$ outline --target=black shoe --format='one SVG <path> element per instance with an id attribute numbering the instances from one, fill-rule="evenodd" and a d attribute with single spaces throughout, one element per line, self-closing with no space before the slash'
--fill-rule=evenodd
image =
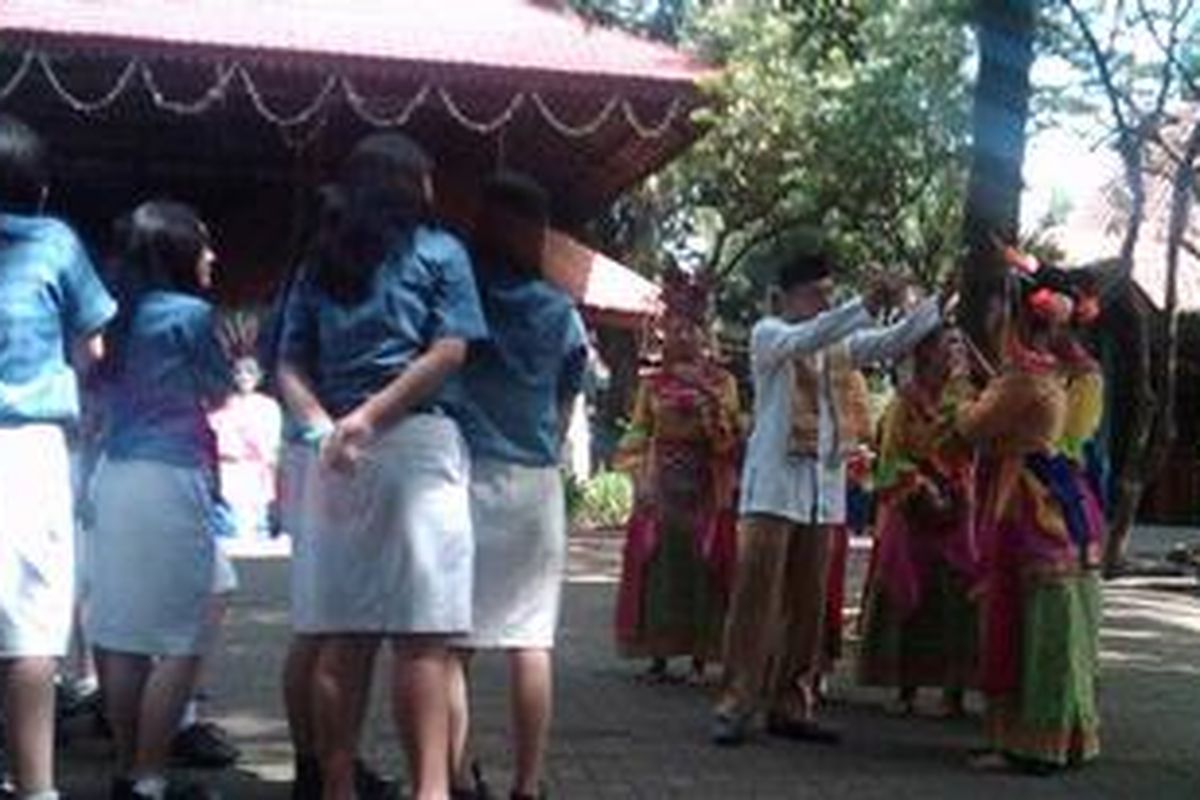
<path id="1" fill-rule="evenodd" d="M 450 800 L 492 800 L 493 798 L 490 787 L 484 778 L 480 764 L 476 761 L 471 764 L 472 782 L 473 786 L 465 788 L 451 788 Z"/>
<path id="2" fill-rule="evenodd" d="M 375 771 L 363 760 L 357 759 L 355 763 L 355 790 L 359 800 L 399 800 L 399 787 L 396 781 Z"/>
<path id="3" fill-rule="evenodd" d="M 749 715 L 723 711 L 714 714 L 710 736 L 713 744 L 724 747 L 735 747 L 743 744 L 748 740 Z"/>
<path id="4" fill-rule="evenodd" d="M 66 680 L 60 680 L 55 683 L 55 706 L 56 718 L 59 723 L 81 716 L 98 713 L 102 707 L 102 698 L 99 688 L 94 686 L 84 689 L 77 682 Z"/>
<path id="5" fill-rule="evenodd" d="M 791 718 L 780 715 L 770 715 L 767 720 L 766 727 L 768 735 L 816 744 L 833 745 L 839 744 L 841 740 L 841 734 L 837 731 L 826 727 L 813 720 Z"/>
<path id="6" fill-rule="evenodd" d="M 538 794 L 524 794 L 512 791 L 509 796 L 510 800 L 548 800 L 549 795 L 544 786 L 539 788 Z"/>
<path id="7" fill-rule="evenodd" d="M 216 791 L 199 783 L 177 783 L 172 781 L 168 784 L 165 794 L 165 800 L 221 800 L 221 795 Z"/>
<path id="8" fill-rule="evenodd" d="M 322 800 L 322 782 L 318 759 L 310 757 L 298 757 L 296 761 L 291 796 L 291 800 Z"/>
<path id="9" fill-rule="evenodd" d="M 126 778 L 113 778 L 110 784 L 109 800 L 135 800 L 135 796 L 133 790 L 133 780 Z"/>
<path id="10" fill-rule="evenodd" d="M 199 722 L 191 725 L 177 733 L 172 743 L 171 754 L 173 762 L 179 766 L 203 769 L 223 769 L 231 766 L 239 760 L 241 752 L 231 741 L 227 733 L 213 722 Z"/>

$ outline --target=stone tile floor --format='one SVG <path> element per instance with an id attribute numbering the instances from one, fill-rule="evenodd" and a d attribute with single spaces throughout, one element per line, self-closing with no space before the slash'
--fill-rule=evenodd
<path id="1" fill-rule="evenodd" d="M 1103 651 L 1104 757 L 1095 766 L 1051 779 L 973 774 L 964 767 L 965 750 L 978 743 L 978 719 L 953 722 L 891 719 L 879 709 L 886 695 L 853 686 L 846 669 L 835 677 L 829 719 L 843 729 L 846 741 L 836 750 L 763 739 L 731 752 L 707 744 L 709 690 L 681 684 L 650 686 L 635 680 L 642 665 L 619 661 L 611 645 L 611 617 L 620 540 L 606 534 L 577 534 L 572 540 L 571 565 L 558 658 L 557 716 L 548 776 L 552 797 L 574 800 L 597 798 L 924 798 L 1045 798 L 1182 800 L 1200 798 L 1200 592 L 1192 578 L 1126 580 L 1107 585 Z M 288 635 L 288 564 L 284 550 L 239 559 L 243 589 L 235 602 L 215 680 L 214 715 L 235 734 L 246 755 L 237 770 L 206 776 L 229 800 L 286 799 L 292 759 L 279 694 L 279 670 Z M 476 716 L 479 750 L 494 787 L 506 786 L 504 674 L 499 658 L 483 658 L 477 671 Z M 107 744 L 84 730 L 75 730 L 61 757 L 64 786 L 76 800 L 101 800 L 106 791 Z M 385 694 L 378 686 L 365 746 L 372 760 L 397 773 L 403 767 L 388 719 Z M 1137 547 L 1154 552 L 1182 539 L 1200 539 L 1195 531 L 1159 530 L 1139 539 Z M 866 543 L 855 543 L 852 574 L 861 575 Z"/>

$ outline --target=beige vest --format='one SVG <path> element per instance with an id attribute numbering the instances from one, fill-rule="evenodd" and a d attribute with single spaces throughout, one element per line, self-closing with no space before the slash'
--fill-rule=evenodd
<path id="1" fill-rule="evenodd" d="M 872 437 L 868 389 L 865 378 L 852 364 L 848 345 L 844 341 L 824 350 L 824 368 L 828 375 L 832 403 L 830 411 L 834 426 L 834 455 L 847 455 L 859 444 L 870 441 Z M 819 354 L 810 354 L 794 359 L 795 382 L 793 388 L 791 437 L 790 450 L 793 454 L 810 458 L 819 457 L 820 394 L 822 383 L 819 367 Z"/>

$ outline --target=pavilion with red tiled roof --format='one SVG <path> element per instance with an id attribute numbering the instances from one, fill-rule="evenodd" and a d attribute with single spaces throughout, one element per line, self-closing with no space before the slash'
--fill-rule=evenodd
<path id="1" fill-rule="evenodd" d="M 552 0 L 60 0 L 0 0 L 0 109 L 16 112 L 48 136 L 61 164 L 56 203 L 98 234 L 114 213 L 148 193 L 170 193 L 197 204 L 246 261 L 282 263 L 293 252 L 305 225 L 304 201 L 359 136 L 374 129 L 400 129 L 420 140 L 437 158 L 451 215 L 464 216 L 478 178 L 501 165 L 535 175 L 554 194 L 557 222 L 572 230 L 605 208 L 615 197 L 683 151 L 699 134 L 690 120 L 707 67 L 681 51 L 589 23 Z M 598 271 L 612 279 L 614 264 L 599 262 Z"/>

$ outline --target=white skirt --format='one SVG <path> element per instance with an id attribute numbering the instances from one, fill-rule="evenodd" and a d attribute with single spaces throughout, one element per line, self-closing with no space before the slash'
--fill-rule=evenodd
<path id="1" fill-rule="evenodd" d="M 464 633 L 470 629 L 473 548 L 468 500 L 469 463 L 464 443 L 455 422 L 445 416 L 422 414 L 407 417 L 372 445 L 352 476 L 336 473 L 311 462 L 303 468 L 304 482 L 294 541 L 293 582 L 293 627 L 303 634 L 372 633 L 383 635 Z"/>
<path id="2" fill-rule="evenodd" d="M 89 538 L 90 602 L 87 624 L 91 644 L 113 651 L 156 656 L 202 655 L 211 637 L 210 607 L 216 576 L 214 527 L 215 512 L 211 481 L 202 469 L 171 466 L 156 460 L 106 460 L 99 465 L 94 489 L 95 527 Z"/>
<path id="3" fill-rule="evenodd" d="M 60 427 L 53 425 L 28 425 L 16 427 L 0 427 L 0 657 L 41 656 L 55 657 L 65 655 L 71 631 L 75 577 L 74 554 L 74 524 L 71 478 L 66 442 Z"/>
<path id="4" fill-rule="evenodd" d="M 317 548 L 313 547 L 314 535 L 301 524 L 303 517 L 302 500 L 308 468 L 317 463 L 317 453 L 312 443 L 288 442 L 283 446 L 279 466 L 279 491 L 278 508 L 280 528 L 291 540 L 291 616 L 294 628 L 299 632 L 301 623 L 311 626 L 317 612 L 314 603 L 315 598 L 316 568 L 320 555 Z"/>
<path id="5" fill-rule="evenodd" d="M 228 595 L 234 593 L 239 587 L 240 583 L 237 571 L 227 548 L 227 539 L 218 537 L 214 551 L 214 568 L 212 593 L 218 595 Z"/>
<path id="6" fill-rule="evenodd" d="M 473 632 L 455 644 L 478 649 L 552 648 L 559 615 L 566 550 L 566 513 L 561 476 L 557 467 L 540 468 L 478 459 L 472 464 L 471 503 L 476 551 L 473 605 L 474 623 Z"/>

